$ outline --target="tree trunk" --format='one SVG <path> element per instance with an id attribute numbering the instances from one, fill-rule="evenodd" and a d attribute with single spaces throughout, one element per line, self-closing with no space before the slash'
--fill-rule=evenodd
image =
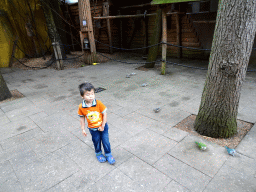
<path id="1" fill-rule="evenodd" d="M 11 97 L 12 97 L 12 96 L 3 78 L 1 72 L 0 74 L 0 101 L 7 99 Z"/>
<path id="2" fill-rule="evenodd" d="M 156 15 L 154 31 L 153 35 L 150 40 L 150 45 L 158 44 L 161 39 L 162 25 L 162 11 L 159 7 L 157 10 L 157 15 Z M 149 50 L 148 59 L 147 57 L 147 62 L 151 62 L 152 63 L 148 63 L 144 66 L 147 68 L 154 68 L 156 57 L 157 59 L 158 49 L 159 45 L 152 47 Z"/>
<path id="3" fill-rule="evenodd" d="M 65 58 L 65 53 L 63 44 L 67 43 L 66 38 L 65 29 L 61 18 L 60 17 L 60 9 L 58 0 L 40 0 L 42 1 L 41 3 L 44 13 L 48 30 L 48 35 L 52 42 L 58 42 L 61 46 L 62 58 Z"/>
<path id="4" fill-rule="evenodd" d="M 240 94 L 242 84 L 245 78 L 247 68 L 255 35 L 256 27 L 256 1 L 236 0 L 220 0 L 218 10 L 214 35 L 209 63 L 207 76 L 201 100 L 199 111 L 194 124 L 195 130 L 200 134 L 211 137 L 218 138 L 218 137 L 225 138 L 232 137 L 237 131 L 237 117 Z"/>

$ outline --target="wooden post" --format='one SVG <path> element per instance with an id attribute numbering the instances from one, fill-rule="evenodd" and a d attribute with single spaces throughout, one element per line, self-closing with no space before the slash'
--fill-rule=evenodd
<path id="1" fill-rule="evenodd" d="M 52 43 L 55 55 L 57 65 L 57 69 L 60 70 L 64 69 L 63 68 L 63 62 L 62 57 L 61 50 L 59 42 L 54 42 Z"/>
<path id="2" fill-rule="evenodd" d="M 79 8 L 79 12 L 80 24 L 81 28 L 80 35 L 82 45 L 83 47 L 83 38 L 87 37 L 86 36 L 86 33 L 88 33 L 88 36 L 90 44 L 90 50 L 91 54 L 90 59 L 90 63 L 96 62 L 97 58 L 96 57 L 96 49 L 94 36 L 93 32 L 93 28 L 91 15 L 90 2 L 89 0 L 79 0 L 78 2 Z"/>
<path id="3" fill-rule="evenodd" d="M 180 20 L 179 13 L 176 13 L 176 26 L 177 38 L 176 42 L 177 40 L 177 45 L 180 46 L 181 46 L 181 31 Z M 177 57 L 180 58 L 182 57 L 182 48 L 178 47 L 177 50 Z"/>
<path id="4" fill-rule="evenodd" d="M 111 30 L 110 21 L 111 20 L 107 19 L 107 27 L 108 31 L 109 43 L 110 49 L 109 49 L 111 54 L 113 53 L 112 46 L 112 41 Z M 103 5 L 103 16 L 109 16 L 109 2 L 104 2 Z"/>
<path id="5" fill-rule="evenodd" d="M 145 15 L 143 24 L 144 38 L 144 47 L 148 47 L 148 18 L 146 16 L 146 12 L 143 14 Z M 143 51 L 144 55 L 148 54 L 148 48 L 145 48 L 147 49 L 143 49 L 145 50 Z"/>
<path id="6" fill-rule="evenodd" d="M 153 34 L 150 39 L 150 45 L 154 45 L 159 43 L 161 41 L 162 19 L 162 11 L 159 7 L 156 12 L 157 12 L 157 15 L 155 19 L 154 30 Z M 149 51 L 147 59 L 147 63 L 145 65 L 146 68 L 154 68 L 156 57 L 157 59 L 158 49 L 159 46 L 158 45 L 150 48 L 149 47 Z"/>
<path id="7" fill-rule="evenodd" d="M 162 13 L 162 41 L 163 43 L 167 43 L 167 19 L 165 10 L 163 10 Z M 161 75 L 165 75 L 166 65 L 166 52 L 167 46 L 166 44 L 162 44 L 162 62 Z"/>
<path id="8" fill-rule="evenodd" d="M 12 53 L 9 64 L 9 67 L 12 67 L 13 59 L 13 58 L 15 55 L 16 48 L 18 39 L 18 37 L 17 35 L 13 45 Z"/>
<path id="9" fill-rule="evenodd" d="M 120 30 L 119 37 L 120 41 L 119 39 L 119 44 L 120 48 L 123 48 L 123 39 L 122 41 L 123 37 L 123 31 L 122 27 L 123 29 L 122 23 L 122 19 L 120 19 Z M 119 9 L 118 11 L 118 15 L 121 15 L 121 11 Z"/>

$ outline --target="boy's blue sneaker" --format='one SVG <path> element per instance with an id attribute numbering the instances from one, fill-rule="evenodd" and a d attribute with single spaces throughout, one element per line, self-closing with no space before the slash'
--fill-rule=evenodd
<path id="1" fill-rule="evenodd" d="M 112 155 L 108 155 L 110 156 L 106 156 L 106 158 L 109 163 L 110 165 L 111 163 L 111 165 L 115 163 L 115 160 Z"/>
<path id="2" fill-rule="evenodd" d="M 97 158 L 100 163 L 102 163 L 106 162 L 106 159 L 104 155 L 102 154 L 100 155 L 96 155 Z"/>

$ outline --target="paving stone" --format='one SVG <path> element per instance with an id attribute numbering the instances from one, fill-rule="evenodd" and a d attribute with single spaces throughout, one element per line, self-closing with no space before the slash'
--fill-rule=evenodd
<path id="1" fill-rule="evenodd" d="M 84 173 L 82 169 L 79 170 L 79 171 L 73 174 L 69 177 L 66 178 L 62 181 L 48 190 L 45 191 L 50 192 L 66 192 L 75 191 L 77 192 L 82 191 L 86 191 L 89 186 L 93 185 L 94 181 L 90 180 L 89 176 L 91 175 L 89 174 Z"/>
<path id="2" fill-rule="evenodd" d="M 24 143 L 23 143 L 19 145 L 8 149 L 6 151 L 2 151 L 0 154 L 0 161 L 1 163 L 6 161 L 7 160 L 15 159 L 15 158 L 17 159 L 21 157 L 24 158 L 25 155 L 30 152 L 33 152 L 31 148 L 30 148 L 28 144 Z M 23 159 L 19 159 L 23 162 L 25 161 Z"/>
<path id="3" fill-rule="evenodd" d="M 172 180 L 163 190 L 163 192 L 189 192 L 189 190 L 178 183 L 176 181 Z"/>
<path id="4" fill-rule="evenodd" d="M 33 103 L 26 98 L 24 97 L 25 98 L 21 98 L 8 102 L 7 102 L 0 104 L 0 106 L 3 112 L 5 112 L 5 113 L 13 110 L 28 106 L 31 106 Z"/>
<path id="5" fill-rule="evenodd" d="M 256 114 L 251 112 L 256 110 L 256 107 L 254 107 L 254 108 L 249 105 L 249 106 L 244 107 L 241 111 L 239 111 L 237 118 L 244 121 L 252 123 L 256 123 Z"/>
<path id="6" fill-rule="evenodd" d="M 69 132 L 65 130 L 60 130 L 58 131 L 51 131 L 44 133 L 41 134 L 28 141 L 27 142 L 30 147 L 34 150 L 36 154 L 40 156 L 44 156 L 66 145 L 72 141 L 77 139 L 74 135 Z"/>
<path id="7" fill-rule="evenodd" d="M 57 151 L 37 160 L 30 164 L 16 171 L 17 176 L 21 184 L 24 189 L 24 191 L 43 191 L 50 188 L 66 178 L 67 178 L 79 170 L 79 166 L 72 161 L 68 156 L 58 149 Z"/>
<path id="8" fill-rule="evenodd" d="M 10 119 L 5 115 L 1 115 L 0 118 L 0 126 L 10 122 Z"/>
<path id="9" fill-rule="evenodd" d="M 12 122 L 4 124 L 5 125 L 0 126 L 0 140 L 4 140 L 9 138 L 15 136 L 33 129 L 38 127 L 30 118 L 26 117 L 25 118 Z"/>
<path id="10" fill-rule="evenodd" d="M 29 116 L 33 121 L 37 121 L 36 120 L 49 116 L 44 112 L 40 112 Z"/>
<path id="11" fill-rule="evenodd" d="M 146 130 L 135 136 L 123 144 L 121 146 L 133 154 L 150 164 L 154 163 L 177 144 L 177 142 L 173 140 L 167 138 L 154 132 L 149 130 Z"/>
<path id="12" fill-rule="evenodd" d="M 129 114 L 134 112 L 135 111 L 139 108 L 141 107 L 139 106 L 129 106 L 131 107 L 126 107 L 115 109 L 113 109 L 110 111 L 116 114 L 121 117 L 123 117 Z"/>
<path id="13" fill-rule="evenodd" d="M 17 145 L 19 145 L 25 142 L 26 141 L 31 139 L 37 136 L 37 135 L 42 133 L 42 130 L 41 129 L 37 127 L 37 128 L 32 129 L 28 131 L 15 136 L 9 138 L 4 140 L 1 140 L 0 143 L 3 149 L 5 150 L 9 148 L 13 147 Z"/>
<path id="14" fill-rule="evenodd" d="M 166 123 L 173 126 L 177 124 L 184 119 L 190 115 L 191 115 L 190 113 L 176 109 L 170 109 L 169 107 L 165 106 L 164 106 L 159 113 L 155 113 L 152 109 L 146 108 L 148 107 L 141 108 L 138 110 L 136 111 L 139 113 L 156 120 L 159 121 Z"/>
<path id="15" fill-rule="evenodd" d="M 112 150 L 112 154 L 116 161 L 117 162 L 113 165 L 117 167 L 119 166 L 123 163 L 124 163 L 133 156 L 132 154 L 123 148 L 119 146 L 113 149 Z"/>
<path id="16" fill-rule="evenodd" d="M 114 122 L 113 120 L 111 124 L 123 131 L 125 131 L 133 136 L 145 130 L 146 130 L 146 126 L 141 122 L 139 122 L 133 119 L 127 118 L 117 118 Z"/>
<path id="17" fill-rule="evenodd" d="M 158 121 L 142 115 L 139 113 L 135 112 L 126 116 L 127 119 L 132 119 L 141 124 L 146 128 L 151 130 L 157 133 L 161 134 L 165 132 L 171 128 L 171 125 Z"/>
<path id="18" fill-rule="evenodd" d="M 102 163 L 98 162 L 98 161 L 95 154 L 94 149 L 92 149 L 81 141 L 77 140 L 78 141 L 74 141 L 67 145 L 62 148 L 61 150 L 65 152 L 65 154 L 69 157 L 75 162 L 83 169 L 83 173 L 88 175 L 88 177 L 92 182 L 93 183 L 97 181 L 108 173 L 115 168 L 114 166 L 107 163 L 108 162 Z"/>
<path id="19" fill-rule="evenodd" d="M 205 192 L 219 191 L 226 192 L 235 191 L 252 192 L 256 191 L 256 179 L 252 175 L 248 175 L 245 171 L 241 170 L 239 170 L 239 171 L 234 168 L 227 165 L 224 165 L 220 170 L 215 176 L 210 183 L 206 188 L 204 191 Z"/>
<path id="20" fill-rule="evenodd" d="M 0 107 L 0 117 L 3 116 L 4 116 L 4 114 L 3 109 L 2 111 Z"/>
<path id="21" fill-rule="evenodd" d="M 25 117 L 41 112 L 42 110 L 33 105 L 31 105 L 24 107 L 20 107 L 19 109 L 15 109 L 6 113 L 6 116 L 12 121 L 16 121 L 20 119 L 23 119 Z"/>
<path id="22" fill-rule="evenodd" d="M 231 166 L 232 167 L 238 171 L 244 172 L 243 171 L 249 175 L 253 175 L 256 174 L 256 160 L 245 156 L 241 154 L 236 153 L 236 155 L 234 157 L 232 156 L 229 157 L 225 163 L 225 165 Z"/>
<path id="23" fill-rule="evenodd" d="M 142 187 L 144 191 L 161 191 L 171 180 L 170 178 L 145 162 L 136 157 L 132 157 L 127 161 L 119 166 L 118 169 L 120 169 L 123 173 L 131 178 L 135 181 Z"/>
<path id="24" fill-rule="evenodd" d="M 255 138 L 256 136 L 256 125 L 254 125 L 251 129 L 246 135 L 236 148 L 236 150 L 240 153 L 252 158 L 256 159 L 256 152 L 255 154 L 256 146 Z"/>
<path id="25" fill-rule="evenodd" d="M 11 179 L 14 179 L 12 178 L 16 175 L 15 174 L 11 165 L 9 161 L 8 160 L 3 162 L 0 165 L 0 184 L 1 184 Z M 16 180 L 18 179 L 16 178 L 15 178 Z"/>
<path id="26" fill-rule="evenodd" d="M 12 178 L 11 178 L 5 182 L 0 185 L 0 191 L 7 192 L 7 191 L 10 192 L 22 192 L 24 191 L 21 185 L 19 180 L 17 180 L 17 176 L 16 178 L 15 174 L 12 174 Z"/>
<path id="27" fill-rule="evenodd" d="M 132 192 L 136 191 L 137 192 L 141 192 L 145 191 L 142 186 L 141 186 L 136 182 L 126 175 L 119 170 L 117 169 L 114 170 L 105 176 L 93 185 L 86 190 L 96 192 L 100 191 L 109 192 L 109 191 L 114 192 L 114 191 L 118 192 L 123 191 L 128 192 Z"/>
<path id="28" fill-rule="evenodd" d="M 203 191 L 203 190 L 208 184 L 211 180 L 212 178 L 193 168 L 179 160 L 167 154 L 166 154 L 158 161 L 153 165 L 160 171 L 168 176 L 175 181 L 179 183 L 183 186 L 187 188 L 192 191 L 198 192 Z"/>
<path id="29" fill-rule="evenodd" d="M 9 160 L 13 167 L 13 168 L 15 171 L 31 163 L 37 159 L 38 157 L 38 156 L 35 152 L 31 150 L 26 150 L 28 151 L 23 151 L 17 154 L 16 156 Z"/>
<path id="30" fill-rule="evenodd" d="M 132 138 L 132 134 L 131 134 L 124 129 L 120 129 L 120 127 L 111 126 L 109 123 L 109 139 L 111 146 L 112 150 L 113 149 L 118 146 L 124 143 L 131 138 Z"/>
<path id="31" fill-rule="evenodd" d="M 80 127 L 80 122 L 76 119 L 69 115 L 64 112 L 60 113 L 52 115 L 42 118 L 33 121 L 45 132 L 47 132 L 51 130 L 60 130 L 65 129 L 71 131 L 72 131 L 78 127 Z"/>
<path id="32" fill-rule="evenodd" d="M 179 142 L 186 137 L 189 133 L 176 128 L 170 128 L 169 130 L 162 134 L 162 135 L 178 142 Z"/>
<path id="33" fill-rule="evenodd" d="M 190 135 L 186 137 L 173 148 L 168 153 L 174 157 L 196 169 L 209 176 L 212 177 L 216 174 L 223 165 L 229 156 L 226 152 L 225 154 L 225 148 L 220 146 L 216 144 L 200 138 L 198 137 Z M 207 145 L 207 149 L 205 151 L 201 151 L 197 146 L 195 143 L 195 141 L 201 142 Z"/>
<path id="34" fill-rule="evenodd" d="M 107 111 L 107 122 L 111 124 L 112 124 L 112 121 L 114 123 L 117 119 L 121 119 L 119 118 L 121 117 L 111 112 Z"/>

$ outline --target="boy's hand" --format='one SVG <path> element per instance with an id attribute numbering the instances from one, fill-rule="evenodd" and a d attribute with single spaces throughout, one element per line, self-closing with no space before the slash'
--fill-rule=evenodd
<path id="1" fill-rule="evenodd" d="M 104 131 L 104 126 L 101 125 L 98 129 L 100 131 Z"/>
<path id="2" fill-rule="evenodd" d="M 83 135 L 86 137 L 87 135 L 88 134 L 84 131 L 86 130 L 82 130 Z"/>

